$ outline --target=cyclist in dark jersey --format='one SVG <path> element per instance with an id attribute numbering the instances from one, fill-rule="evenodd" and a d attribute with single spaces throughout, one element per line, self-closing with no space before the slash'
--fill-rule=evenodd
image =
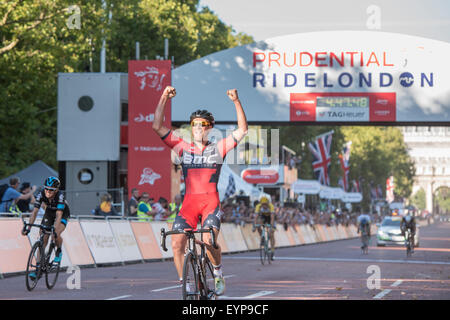
<path id="1" fill-rule="evenodd" d="M 59 179 L 55 177 L 48 177 L 44 183 L 44 190 L 39 193 L 36 199 L 32 213 L 28 223 L 33 224 L 36 219 L 38 211 L 42 206 L 45 210 L 45 212 L 41 224 L 47 226 L 54 226 L 57 237 L 55 241 L 57 248 L 56 256 L 54 260 L 56 262 L 60 262 L 62 258 L 62 253 L 61 251 L 63 240 L 61 236 L 67 225 L 70 214 L 70 210 L 63 194 L 59 191 L 60 183 Z M 30 231 L 30 227 L 22 231 L 22 235 L 27 235 Z M 48 234 L 44 238 L 44 247 L 47 247 L 48 238 Z M 29 277 L 33 278 L 33 272 Z"/>
<path id="2" fill-rule="evenodd" d="M 168 146 L 175 151 L 181 161 L 186 186 L 185 197 L 183 201 L 182 208 L 176 217 L 173 226 L 173 230 L 189 228 L 196 229 L 200 217 L 202 228 L 213 226 L 216 240 L 220 229 L 220 221 L 222 214 L 217 186 L 222 164 L 227 152 L 236 147 L 239 142 L 247 133 L 248 128 L 246 117 L 239 99 L 236 89 L 228 90 L 227 95 L 234 102 L 237 114 L 238 128 L 227 137 L 217 142 L 208 141 L 208 135 L 214 124 L 214 116 L 206 110 L 198 110 L 192 113 L 190 118 L 192 131 L 193 143 L 188 142 L 179 137 L 170 129 L 163 125 L 164 108 L 168 100 L 176 95 L 175 88 L 168 86 L 164 91 L 157 106 L 152 127 Z M 221 265 L 221 248 L 215 249 L 210 245 L 211 241 L 209 234 L 205 234 L 205 241 L 208 255 L 214 267 L 216 295 L 223 295 L 225 288 L 225 283 L 223 277 Z M 174 263 L 181 282 L 182 276 L 183 259 L 187 239 L 185 235 L 172 235 L 172 247 L 174 255 Z"/>

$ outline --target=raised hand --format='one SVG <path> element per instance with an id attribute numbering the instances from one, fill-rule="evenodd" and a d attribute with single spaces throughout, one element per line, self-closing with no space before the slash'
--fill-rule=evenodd
<path id="1" fill-rule="evenodd" d="M 167 96 L 168 98 L 172 98 L 176 95 L 176 91 L 174 87 L 168 86 L 164 89 L 163 95 Z"/>
<path id="2" fill-rule="evenodd" d="M 238 94 L 236 89 L 229 89 L 231 90 L 227 90 L 227 94 L 229 98 L 233 101 L 234 101 L 240 98 L 238 98 Z"/>

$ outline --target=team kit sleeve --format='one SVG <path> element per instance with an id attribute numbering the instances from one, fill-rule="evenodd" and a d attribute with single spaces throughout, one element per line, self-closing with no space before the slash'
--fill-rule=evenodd
<path id="1" fill-rule="evenodd" d="M 35 199 L 34 208 L 38 208 L 38 210 L 41 206 L 43 199 L 43 191 L 39 193 Z"/>
<path id="2" fill-rule="evenodd" d="M 58 198 L 57 209 L 58 210 L 59 210 L 63 211 L 65 208 L 65 202 L 64 195 L 62 194 L 60 194 Z"/>

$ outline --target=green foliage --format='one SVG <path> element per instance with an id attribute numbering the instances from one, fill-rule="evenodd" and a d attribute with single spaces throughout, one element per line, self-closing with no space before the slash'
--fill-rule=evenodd
<path id="1" fill-rule="evenodd" d="M 410 197 L 410 203 L 416 207 L 421 210 L 424 210 L 426 207 L 426 194 L 424 189 L 422 188 L 420 188 L 414 195 Z"/>
<path id="2" fill-rule="evenodd" d="M 36 0 L 32 1 L 0 1 L 0 177 L 4 177 L 24 168 L 37 160 L 42 160 L 54 168 L 57 168 L 56 151 L 56 137 L 57 73 L 62 72 L 72 72 L 99 71 L 102 39 L 106 40 L 107 53 L 106 72 L 127 72 L 129 59 L 135 59 L 135 42 L 140 41 L 141 59 L 155 59 L 155 55 L 164 56 L 164 38 L 169 38 L 170 42 L 169 54 L 174 57 L 177 66 L 214 52 L 254 41 L 252 38 L 243 34 L 235 34 L 231 27 L 226 25 L 213 13 L 207 8 L 198 8 L 199 0 L 108 0 L 104 9 L 101 0 L 80 0 L 75 2 L 68 0 Z M 75 3 L 80 9 L 80 28 L 69 28 L 67 22 L 76 12 L 69 13 L 68 8 Z M 113 19 L 108 18 L 110 11 Z"/>
<path id="3" fill-rule="evenodd" d="M 362 206 L 364 210 L 368 210 L 371 201 L 369 183 L 371 182 L 375 185 L 381 184 L 385 195 L 386 180 L 389 176 L 394 175 L 396 197 L 410 197 L 415 172 L 413 162 L 409 155 L 400 130 L 394 127 L 344 126 L 340 127 L 318 126 L 288 126 L 280 128 L 280 142 L 293 150 L 302 158 L 299 174 L 300 179 L 315 179 L 312 166 L 313 156 L 306 145 L 315 141 L 316 136 L 334 129 L 332 144 L 332 160 L 329 174 L 331 186 L 337 186 L 338 180 L 343 174 L 337 157 L 342 151 L 343 146 L 347 141 L 352 141 L 351 147 L 349 181 L 356 180 L 362 180 L 363 201 Z"/>
<path id="4" fill-rule="evenodd" d="M 439 188 L 435 194 L 435 202 L 439 208 L 439 212 L 442 213 L 446 213 L 450 212 L 450 188 L 444 187 L 440 188 Z"/>

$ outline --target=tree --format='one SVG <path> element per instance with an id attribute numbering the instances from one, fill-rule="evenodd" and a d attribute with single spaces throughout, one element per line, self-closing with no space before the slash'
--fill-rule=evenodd
<path id="1" fill-rule="evenodd" d="M 59 72 L 74 72 L 99 71 L 102 42 L 105 38 L 107 53 L 107 72 L 127 72 L 129 59 L 135 59 L 135 41 L 141 41 L 141 58 L 154 59 L 156 55 L 163 55 L 164 38 L 170 38 L 170 55 L 174 55 L 176 64 L 183 64 L 215 51 L 226 49 L 244 43 L 253 42 L 252 38 L 241 34 L 235 35 L 231 27 L 226 25 L 207 8 L 198 9 L 199 0 L 81 0 L 76 2 L 80 13 L 80 28 L 70 28 L 68 21 L 75 12 L 69 13 L 69 7 L 75 3 L 69 0 L 45 0 L 23 1 L 0 1 L 0 128 L 0 177 L 4 177 L 24 168 L 37 160 L 42 160 L 54 168 L 57 168 L 56 149 L 57 119 L 56 115 L 57 99 L 57 76 Z M 109 20 L 109 11 L 113 18 Z"/>
<path id="2" fill-rule="evenodd" d="M 410 197 L 410 203 L 416 207 L 420 210 L 424 210 L 426 207 L 426 194 L 424 189 L 422 188 L 420 188 L 414 195 Z"/>
<path id="3" fill-rule="evenodd" d="M 343 127 L 342 130 L 346 141 L 352 141 L 350 161 L 350 180 L 363 178 L 366 183 L 363 187 L 364 197 L 364 207 L 367 208 L 370 199 L 368 182 L 372 181 L 376 185 L 381 185 L 385 194 L 386 179 L 390 176 L 394 176 L 395 190 L 394 192 L 397 197 L 408 198 L 412 190 L 413 178 L 415 174 L 414 164 L 407 151 L 407 148 L 400 130 L 394 127 Z"/>

